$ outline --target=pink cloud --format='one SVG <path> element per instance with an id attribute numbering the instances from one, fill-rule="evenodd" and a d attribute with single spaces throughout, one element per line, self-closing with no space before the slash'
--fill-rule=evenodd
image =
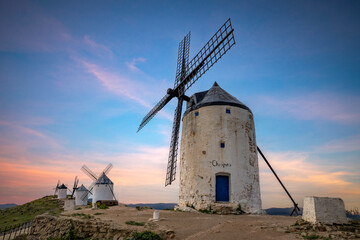
<path id="1" fill-rule="evenodd" d="M 84 61 L 82 61 L 83 66 L 85 66 L 87 70 L 99 80 L 106 89 L 119 95 L 130 99 L 140 104 L 145 107 L 149 108 L 152 106 L 147 102 L 141 98 L 137 96 L 141 95 L 139 93 L 140 86 L 129 79 L 125 77 L 113 74 L 105 71 L 95 64 Z"/>
<path id="2" fill-rule="evenodd" d="M 109 176 L 115 185 L 115 193 L 120 202 L 140 202 L 146 200 L 153 199 L 154 202 L 159 201 L 165 201 L 159 195 L 163 195 L 172 202 L 177 201 L 177 195 L 170 194 L 168 190 L 164 188 L 167 159 L 167 147 L 153 148 L 147 146 L 133 149 L 132 153 L 123 154 L 107 155 L 103 153 L 90 152 L 82 154 L 67 154 L 61 153 L 44 156 L 40 156 L 29 152 L 24 152 L 25 162 L 19 155 L 14 157 L 6 148 L 0 155 L 0 163 L 2 167 L 0 170 L 0 187 L 2 191 L 0 198 L 0 203 L 7 203 L 9 202 L 22 203 L 53 193 L 53 188 L 59 178 L 64 183 L 71 187 L 75 176 L 79 177 L 80 183 L 89 186 L 92 181 L 80 169 L 84 163 L 97 174 L 110 162 L 114 164 L 114 168 L 109 172 Z M 177 191 L 177 187 L 172 186 L 172 192 Z M 39 161 L 38 158 L 47 159 Z M 159 192 L 159 194 L 152 195 L 155 192 Z"/>
<path id="3" fill-rule="evenodd" d="M 141 57 L 136 58 L 132 59 L 132 61 L 130 62 L 126 62 L 127 67 L 132 71 L 140 71 L 140 69 L 136 66 L 137 64 L 142 62 L 146 62 L 146 59 Z"/>
<path id="4" fill-rule="evenodd" d="M 111 60 L 113 57 L 113 53 L 109 48 L 102 44 L 100 44 L 91 39 L 90 40 L 90 36 L 86 35 L 84 37 L 84 42 L 92 48 L 92 50 L 96 51 L 100 56 L 104 54 L 108 56 Z"/>
<path id="5" fill-rule="evenodd" d="M 360 183 L 348 181 L 347 177 L 355 177 L 359 175 L 360 171 L 339 171 L 336 166 L 329 166 L 312 163 L 311 157 L 308 153 L 286 152 L 264 152 L 270 163 L 296 201 L 301 205 L 303 200 L 304 196 L 317 196 L 340 197 L 344 200 L 347 208 L 359 207 L 355 200 L 360 198 Z M 260 176 L 261 188 L 264 207 L 279 206 L 291 206 L 291 202 L 282 189 L 280 185 L 260 156 L 259 155 Z"/>
<path id="6" fill-rule="evenodd" d="M 332 93 L 311 93 L 296 97 L 286 96 L 278 97 L 278 98 L 266 96 L 258 97 L 261 104 L 262 112 L 279 115 L 280 114 L 285 117 L 289 116 L 304 120 L 324 120 L 347 124 L 360 123 L 360 112 L 358 107 L 360 104 L 360 97 L 348 95 L 336 95 Z"/>
<path id="7" fill-rule="evenodd" d="M 91 63 L 84 60 L 79 60 L 85 68 L 86 68 L 88 72 L 92 74 L 107 90 L 125 98 L 125 99 L 129 99 L 149 109 L 150 109 L 154 106 L 148 102 L 149 101 L 144 100 L 144 96 L 148 93 L 148 89 L 143 83 L 137 82 L 133 80 L 119 74 L 112 73 L 103 69 L 96 64 Z M 170 120 L 174 120 L 172 116 L 163 111 L 162 110 L 159 114 Z"/>

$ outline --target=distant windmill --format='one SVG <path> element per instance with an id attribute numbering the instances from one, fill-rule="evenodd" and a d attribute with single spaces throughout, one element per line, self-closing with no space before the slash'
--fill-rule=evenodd
<path id="1" fill-rule="evenodd" d="M 75 193 L 75 205 L 80 206 L 82 206 L 87 205 L 88 199 L 88 191 L 83 184 L 80 187 L 76 188 Z"/>
<path id="2" fill-rule="evenodd" d="M 67 193 L 68 189 L 66 185 L 65 184 L 61 184 L 58 188 L 58 199 L 66 199 L 67 197 Z"/>
<path id="3" fill-rule="evenodd" d="M 237 99 L 225 91 L 216 83 L 207 91 L 196 93 L 190 97 L 186 96 L 185 92 L 231 48 L 235 43 L 232 26 L 229 18 L 224 24 L 205 45 L 195 57 L 189 62 L 190 33 L 186 35 L 179 45 L 177 67 L 174 88 L 169 88 L 166 94 L 143 119 L 138 129 L 139 132 L 172 98 L 178 98 L 178 103 L 175 110 L 165 184 L 165 186 L 170 185 L 175 180 L 178 149 L 179 133 L 183 101 L 187 101 L 187 107 L 183 119 L 183 125 L 181 149 L 179 207 L 193 206 L 198 210 L 214 209 L 219 212 L 231 210 L 236 211 L 240 206 L 249 213 L 262 213 L 260 192 L 258 161 L 257 152 L 262 156 L 294 204 L 294 209 L 292 213 L 298 213 L 299 208 L 274 171 L 256 143 L 254 122 L 251 110 Z"/>
<path id="4" fill-rule="evenodd" d="M 92 202 L 93 206 L 95 206 L 97 202 L 103 203 L 107 205 L 116 205 L 118 204 L 115 196 L 113 191 L 114 185 L 112 181 L 107 177 L 107 175 L 113 166 L 111 162 L 98 176 L 85 165 L 82 166 L 81 170 L 93 180 L 93 182 L 88 189 L 88 192 L 92 193 L 93 197 Z M 84 194 L 83 199 L 88 194 Z"/>

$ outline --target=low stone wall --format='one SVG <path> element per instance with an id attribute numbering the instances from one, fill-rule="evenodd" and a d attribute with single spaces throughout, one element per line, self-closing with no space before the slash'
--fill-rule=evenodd
<path id="1" fill-rule="evenodd" d="M 95 219 L 91 219 L 85 220 L 68 217 L 58 217 L 46 215 L 42 215 L 37 217 L 33 221 L 33 225 L 31 234 L 29 235 L 27 239 L 32 240 L 46 240 L 53 237 L 55 238 L 67 236 L 72 225 L 73 225 L 73 229 L 76 236 L 81 238 L 100 239 L 115 239 L 113 240 L 122 239 L 125 237 L 130 237 L 137 229 L 130 229 L 126 226 L 115 226 L 115 224 L 111 222 L 100 221 Z M 158 233 L 159 235 L 164 234 L 162 233 Z"/>
<path id="2" fill-rule="evenodd" d="M 76 199 L 67 199 L 66 201 L 65 199 L 64 206 L 64 210 L 66 211 L 70 210 L 74 210 L 76 209 L 75 200 Z"/>
<path id="3" fill-rule="evenodd" d="M 343 224 L 348 222 L 346 217 L 345 206 L 343 200 L 339 198 L 319 197 L 310 196 L 310 197 L 304 197 L 303 219 L 306 221 L 313 223 L 339 224 Z"/>

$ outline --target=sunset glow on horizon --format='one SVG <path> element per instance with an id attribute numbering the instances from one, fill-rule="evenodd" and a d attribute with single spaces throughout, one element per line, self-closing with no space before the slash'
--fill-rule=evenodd
<path id="1" fill-rule="evenodd" d="M 174 83 L 177 60 L 178 43 L 191 30 L 190 60 L 230 16 L 234 29 L 236 45 L 186 93 L 190 96 L 197 92 L 208 90 L 215 81 L 225 90 L 248 106 L 254 114 L 257 143 L 296 201 L 301 207 L 305 196 L 341 197 L 347 209 L 360 208 L 360 1 L 275 1 L 233 2 L 208 1 L 206 5 L 201 1 L 150 1 L 86 1 L 6 1 L 0 3 L 0 204 L 12 203 L 21 204 L 52 194 L 58 180 L 71 187 L 76 175 L 87 188 L 92 180 L 79 169 L 85 164 L 97 174 L 110 162 L 114 165 L 108 176 L 114 183 L 115 195 L 120 203 L 141 203 L 178 202 L 179 172 L 172 186 L 164 187 L 173 116 L 177 101 L 172 101 L 140 132 L 136 133 L 141 120 Z M 261 195 L 264 208 L 293 206 L 271 172 L 259 155 Z"/>

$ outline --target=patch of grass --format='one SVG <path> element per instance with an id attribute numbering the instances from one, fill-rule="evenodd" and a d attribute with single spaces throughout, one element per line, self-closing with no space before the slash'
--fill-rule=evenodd
<path id="1" fill-rule="evenodd" d="M 98 213 L 94 213 L 93 215 L 103 215 L 105 213 L 96 212 Z"/>
<path id="2" fill-rule="evenodd" d="M 146 224 L 143 222 L 129 221 L 124 222 L 128 225 L 140 226 L 144 226 Z"/>
<path id="3" fill-rule="evenodd" d="M 25 204 L 6 209 L 0 210 L 0 231 L 4 230 L 3 229 L 12 227 L 14 225 L 21 224 L 27 222 L 31 220 L 37 216 L 46 212 L 52 215 L 59 215 L 63 211 L 59 200 L 54 198 L 54 196 L 47 196 L 40 199 L 35 200 Z"/>
<path id="4" fill-rule="evenodd" d="M 141 232 L 137 232 L 133 233 L 132 237 L 130 238 L 126 238 L 123 240 L 162 240 L 162 238 L 157 234 L 153 232 L 149 231 L 145 231 Z"/>

